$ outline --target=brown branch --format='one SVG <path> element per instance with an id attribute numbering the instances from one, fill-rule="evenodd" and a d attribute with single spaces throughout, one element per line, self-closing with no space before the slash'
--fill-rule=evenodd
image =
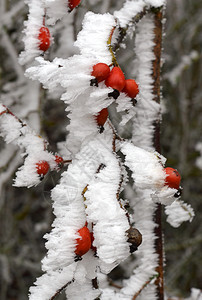
<path id="1" fill-rule="evenodd" d="M 182 297 L 178 298 L 174 297 L 176 298 L 169 298 L 166 300 L 184 300 L 184 298 L 180 298 Z"/>
<path id="2" fill-rule="evenodd" d="M 113 152 L 116 152 L 116 147 L 115 142 L 116 144 L 116 139 L 120 141 L 124 141 L 124 139 L 122 138 L 117 134 L 115 129 L 111 122 L 111 121 L 108 120 L 107 122 L 111 129 L 113 134 L 112 147 Z"/>
<path id="3" fill-rule="evenodd" d="M 112 57 L 112 65 L 117 66 L 119 66 L 115 55 L 112 48 L 111 42 L 114 31 L 116 27 L 114 26 L 111 31 L 110 34 L 109 38 L 108 39 L 107 43 L 110 53 Z"/>
<path id="4" fill-rule="evenodd" d="M 92 285 L 95 289 L 99 289 L 97 277 L 96 276 L 93 280 L 92 278 Z"/>
<path id="5" fill-rule="evenodd" d="M 133 297 L 132 300 L 135 300 L 146 286 L 153 280 L 153 276 L 151 279 L 146 282 L 145 283 L 140 289 Z"/>
<path id="6" fill-rule="evenodd" d="M 153 94 L 155 102 L 160 103 L 160 82 L 161 60 L 162 36 L 162 8 L 153 10 L 154 16 L 154 47 L 153 52 L 155 58 L 153 62 L 153 75 L 152 73 L 153 81 Z M 159 275 L 155 282 L 157 293 L 157 300 L 164 300 L 164 290 L 163 267 L 163 245 L 161 217 L 161 204 L 157 204 L 154 217 L 154 221 L 156 225 L 154 232 L 156 237 L 155 244 L 155 250 L 158 255 L 158 265 L 156 270 Z M 157 119 L 154 125 L 154 146 L 156 151 L 160 152 L 160 121 L 161 120 Z"/>
<path id="7" fill-rule="evenodd" d="M 27 126 L 25 123 L 24 124 L 22 120 L 21 120 L 15 115 L 4 105 L 3 105 L 5 108 L 5 110 L 0 113 L 0 116 L 4 114 L 4 113 L 9 114 L 15 118 L 22 126 L 22 127 Z"/>
<path id="8" fill-rule="evenodd" d="M 7 110 L 5 110 L 1 112 L 0 115 L 0 116 L 4 114 L 5 113 L 7 113 Z"/>
<path id="9" fill-rule="evenodd" d="M 121 176 L 118 188 L 116 195 L 118 201 L 119 200 L 119 196 L 120 192 L 124 177 L 122 173 Z M 122 206 L 122 205 L 121 204 L 121 206 Z"/>
<path id="10" fill-rule="evenodd" d="M 129 26 L 129 24 L 125 27 L 124 28 L 120 27 L 118 28 L 119 32 L 118 39 L 117 37 L 117 41 L 113 46 L 113 48 L 112 46 L 114 52 L 115 52 L 119 49 L 120 45 L 123 41 L 125 38 L 127 34 L 127 31 L 131 25 L 131 24 L 135 24 L 139 22 L 148 11 L 145 7 L 142 12 L 138 13 L 131 21 Z"/>
<path id="11" fill-rule="evenodd" d="M 108 124 L 112 130 L 113 134 L 112 149 L 115 154 L 116 152 L 116 139 L 120 141 L 124 141 L 124 139 L 119 136 L 116 132 L 115 129 L 110 121 L 108 119 Z M 125 211 L 127 219 L 128 219 L 129 225 L 131 225 L 129 213 L 127 211 L 125 207 L 124 208 L 119 198 L 119 196 L 120 192 L 124 177 L 123 178 L 123 174 L 120 179 L 120 180 L 118 188 L 116 195 L 118 201 L 121 208 Z M 119 164 L 120 166 L 120 163 Z"/>
<path id="12" fill-rule="evenodd" d="M 71 280 L 73 281 L 68 282 L 59 289 L 57 291 L 49 300 L 54 300 L 67 286 L 74 282 L 74 279 Z"/>
<path id="13" fill-rule="evenodd" d="M 66 163 L 68 164 L 72 162 L 72 160 L 63 160 L 63 164 L 67 164 Z"/>
<path id="14" fill-rule="evenodd" d="M 121 286 L 115 283 L 111 280 L 112 279 L 108 277 L 107 279 L 109 283 L 109 285 L 118 289 L 122 289 L 124 287 L 122 286 Z"/>

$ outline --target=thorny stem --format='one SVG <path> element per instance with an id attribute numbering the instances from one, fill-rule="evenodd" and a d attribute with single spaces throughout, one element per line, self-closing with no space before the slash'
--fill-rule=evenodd
<path id="1" fill-rule="evenodd" d="M 110 127 L 112 131 L 113 135 L 112 148 L 113 152 L 116 152 L 116 147 L 115 143 L 116 139 L 120 141 L 124 141 L 124 139 L 119 136 L 116 131 L 111 122 L 108 120 L 108 124 Z"/>
<path id="2" fill-rule="evenodd" d="M 9 114 L 15 118 L 21 125 L 23 127 L 27 126 L 27 124 L 26 124 L 20 119 L 15 115 L 4 105 L 3 105 L 6 109 L 0 113 L 0 116 L 4 114 L 4 113 Z M 45 140 L 44 142 L 44 149 L 45 151 L 47 147 L 47 143 Z M 42 137 L 40 135 L 36 135 L 40 138 Z"/>
<path id="3" fill-rule="evenodd" d="M 74 277 L 71 282 L 70 280 L 69 282 L 68 282 L 59 289 L 57 291 L 49 300 L 54 300 L 67 286 L 74 282 Z"/>
<path id="4" fill-rule="evenodd" d="M 68 164 L 72 162 L 72 160 L 63 160 L 63 164 L 67 164 L 66 163 Z"/>
<path id="5" fill-rule="evenodd" d="M 116 152 L 116 139 L 121 140 L 119 141 L 124 141 L 124 139 L 119 136 L 116 132 L 111 122 L 108 119 L 108 124 L 112 130 L 113 136 L 112 145 L 112 149 L 115 154 Z M 121 188 L 123 181 L 123 174 L 120 179 L 119 185 L 116 195 L 118 201 L 120 206 L 126 213 L 126 215 L 128 219 L 129 224 L 131 224 L 130 222 L 130 218 L 128 213 L 126 209 L 123 206 L 119 199 L 119 196 Z"/>
<path id="6" fill-rule="evenodd" d="M 9 114 L 15 118 L 21 125 L 23 127 L 27 126 L 27 124 L 25 123 L 15 115 L 4 105 L 3 105 L 5 108 L 5 110 L 0 113 L 0 115 L 1 117 L 4 113 Z M 48 145 L 47 141 L 43 140 L 44 146 L 44 150 L 48 149 L 47 148 L 47 144 Z M 36 134 L 37 137 L 38 135 L 38 138 L 42 138 L 41 136 Z M 23 134 L 22 131 L 21 134 Z"/>
<path id="7" fill-rule="evenodd" d="M 114 287 L 118 289 L 122 289 L 124 287 L 122 286 L 121 286 L 115 283 L 111 280 L 111 278 L 106 279 L 108 280 L 110 286 Z"/>
<path id="8" fill-rule="evenodd" d="M 155 23 L 154 32 L 154 47 L 153 52 L 155 58 L 153 62 L 153 75 L 152 73 L 153 81 L 153 89 L 154 101 L 160 104 L 160 84 L 161 58 L 162 36 L 162 8 L 153 11 L 154 15 L 154 25 Z M 157 204 L 157 205 L 154 217 L 154 221 L 156 225 L 155 230 L 155 234 L 156 238 L 155 243 L 155 250 L 158 255 L 158 265 L 156 270 L 159 275 L 155 282 L 157 294 L 157 300 L 164 300 L 164 290 L 163 267 L 163 245 L 161 217 L 161 204 Z M 154 145 L 155 149 L 160 153 L 160 120 L 157 120 L 155 124 L 154 137 Z"/>
<path id="9" fill-rule="evenodd" d="M 44 8 L 43 22 L 43 26 L 45 26 L 46 16 L 46 8 Z"/>
<path id="10" fill-rule="evenodd" d="M 152 278 L 144 283 L 144 284 L 137 293 L 133 296 L 132 300 L 135 300 L 142 291 L 154 278 L 152 276 Z"/>
<path id="11" fill-rule="evenodd" d="M 4 105 L 3 105 L 5 108 L 5 110 L 0 113 L 0 116 L 4 114 L 4 113 L 12 115 L 22 126 L 22 127 L 26 126 L 26 124 L 16 116 Z"/>
<path id="12" fill-rule="evenodd" d="M 97 277 L 96 276 L 93 280 L 92 278 L 92 285 L 95 289 L 99 289 Z"/>
<path id="13" fill-rule="evenodd" d="M 120 45 L 123 41 L 127 34 L 127 31 L 132 24 L 134 24 L 138 23 L 147 12 L 148 12 L 146 8 L 145 7 L 142 11 L 142 12 L 139 13 L 135 16 L 134 17 L 130 23 L 124 28 L 120 27 L 118 28 L 119 32 L 119 37 L 118 35 L 117 41 L 113 46 L 112 48 L 114 52 L 118 50 L 120 46 Z"/>
<path id="14" fill-rule="evenodd" d="M 109 48 L 110 54 L 111 52 L 112 60 L 112 64 L 115 66 L 119 66 L 116 58 L 112 48 L 111 42 L 114 31 L 116 27 L 113 27 L 111 31 L 110 35 L 108 39 L 107 44 Z"/>
<path id="15" fill-rule="evenodd" d="M 127 32 L 127 31 L 131 25 L 131 24 L 135 24 L 138 23 L 147 12 L 146 8 L 144 8 L 142 12 L 138 13 L 132 20 L 125 28 L 119 27 L 118 26 L 119 33 L 119 37 L 118 35 L 117 41 L 112 47 L 111 43 L 112 37 L 114 32 L 116 28 L 116 26 L 113 27 L 110 34 L 109 38 L 107 42 L 109 49 L 110 52 L 112 57 L 112 64 L 115 66 L 119 66 L 115 55 L 114 52 L 116 52 L 120 46 L 120 45 L 126 36 Z"/>

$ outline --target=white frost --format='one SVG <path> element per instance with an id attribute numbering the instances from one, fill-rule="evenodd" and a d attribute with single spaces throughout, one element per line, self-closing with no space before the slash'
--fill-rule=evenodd
<path id="1" fill-rule="evenodd" d="M 132 174 L 134 181 L 135 186 L 140 189 L 147 189 L 149 188 L 155 190 L 162 188 L 164 185 L 164 181 L 166 176 L 164 170 L 163 172 L 163 167 L 162 162 L 165 162 L 165 159 L 156 152 L 149 152 L 145 150 L 135 146 L 131 143 L 124 142 L 121 147 L 121 152 L 126 156 L 125 161 L 126 165 L 130 168 L 133 173 Z"/>
<path id="2" fill-rule="evenodd" d="M 180 200 L 175 200 L 170 206 L 166 206 L 165 211 L 166 215 L 168 216 L 167 218 L 167 222 L 172 226 L 176 228 L 180 226 L 183 222 L 187 221 L 191 222 L 192 221 L 195 214 L 192 208 L 189 204 L 187 204 Z"/>

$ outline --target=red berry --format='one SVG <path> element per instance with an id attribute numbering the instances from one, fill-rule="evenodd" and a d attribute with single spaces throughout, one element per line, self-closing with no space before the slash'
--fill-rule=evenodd
<path id="1" fill-rule="evenodd" d="M 39 49 L 43 51 L 49 50 L 48 49 L 50 45 L 50 33 L 48 28 L 44 26 L 40 28 L 38 37 L 39 43 Z"/>
<path id="2" fill-rule="evenodd" d="M 55 162 L 58 163 L 56 164 L 60 166 L 63 165 L 64 160 L 63 159 L 63 158 L 57 155 L 55 155 Z"/>
<path id="3" fill-rule="evenodd" d="M 84 227 L 78 230 L 78 232 L 81 237 L 76 240 L 77 244 L 76 246 L 75 253 L 76 255 L 81 256 L 88 252 L 91 247 L 91 237 L 89 229 L 85 226 Z"/>
<path id="4" fill-rule="evenodd" d="M 170 167 L 165 168 L 164 170 L 166 174 L 167 175 L 165 180 L 165 184 L 171 188 L 178 189 L 179 189 L 181 178 L 181 177 L 178 171 L 177 170 Z"/>
<path id="5" fill-rule="evenodd" d="M 50 166 L 49 168 L 49 165 L 47 161 L 41 161 L 37 163 L 36 164 L 37 173 L 40 175 L 44 175 L 42 176 L 46 175 L 49 170 Z"/>
<path id="6" fill-rule="evenodd" d="M 80 4 L 81 0 L 68 0 L 68 6 L 70 10 L 72 10 L 77 6 Z"/>
<path id="7" fill-rule="evenodd" d="M 93 66 L 93 70 L 91 74 L 92 76 L 96 77 L 98 83 L 99 82 L 100 82 L 106 79 L 110 73 L 110 69 L 108 65 L 104 63 L 99 63 Z"/>
<path id="8" fill-rule="evenodd" d="M 119 67 L 114 67 L 111 71 L 109 75 L 105 81 L 106 86 L 114 89 L 120 91 L 124 88 L 125 84 L 125 79 L 124 75 L 122 71 Z"/>
<path id="9" fill-rule="evenodd" d="M 99 126 L 103 126 L 105 123 L 108 117 L 108 110 L 109 109 L 105 108 L 101 110 L 97 116 L 95 116 L 97 123 Z"/>
<path id="10" fill-rule="evenodd" d="M 136 82 L 134 82 L 136 81 L 132 79 L 128 79 L 126 80 L 125 81 L 125 85 L 122 91 L 123 92 L 127 94 L 127 96 L 129 96 L 131 98 L 137 97 L 136 96 L 139 92 L 138 86 Z"/>

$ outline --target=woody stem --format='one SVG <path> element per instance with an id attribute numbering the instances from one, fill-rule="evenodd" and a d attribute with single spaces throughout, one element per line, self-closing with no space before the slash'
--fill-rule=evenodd
<path id="1" fill-rule="evenodd" d="M 154 25 L 155 23 L 154 32 L 154 46 L 153 53 L 154 51 L 153 72 L 153 89 L 154 101 L 160 104 L 160 84 L 161 58 L 162 36 L 162 9 L 156 9 L 152 12 L 154 12 Z M 156 269 L 158 276 L 155 282 L 157 295 L 158 300 L 164 300 L 164 289 L 163 266 L 163 245 L 161 217 L 161 210 L 162 212 L 161 204 L 157 204 L 154 217 L 154 221 L 156 225 L 155 230 L 155 234 L 156 238 L 155 243 L 155 250 L 158 256 L 158 265 Z M 157 119 L 154 125 L 154 145 L 155 149 L 160 153 L 160 119 Z"/>

